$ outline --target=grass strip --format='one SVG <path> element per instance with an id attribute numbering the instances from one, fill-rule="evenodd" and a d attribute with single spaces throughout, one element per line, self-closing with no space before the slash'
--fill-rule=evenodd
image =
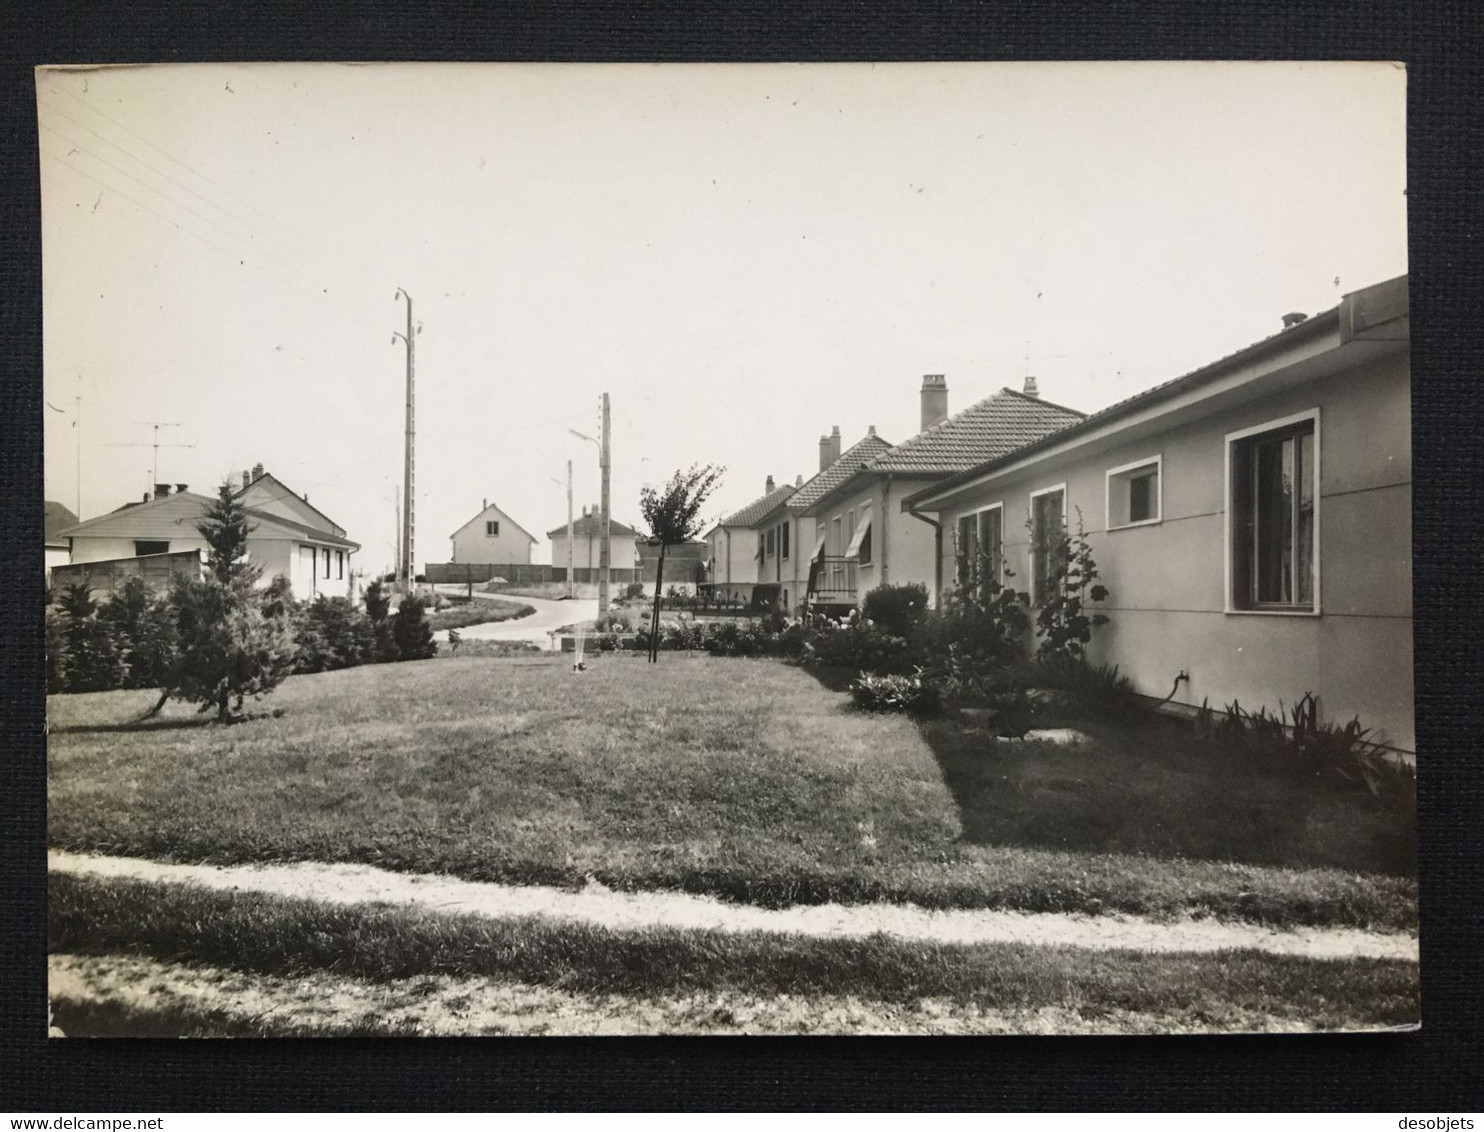
<path id="1" fill-rule="evenodd" d="M 771 661 L 666 658 L 659 666 L 604 661 L 577 677 L 559 657 L 491 663 L 463 656 L 291 678 L 272 698 L 283 714 L 224 732 L 173 706 L 146 726 L 135 722 L 152 700 L 148 691 L 56 696 L 49 701 L 49 839 L 59 849 L 184 862 L 332 861 L 514 884 L 577 885 L 590 876 L 617 890 L 669 889 L 774 907 L 800 903 L 892 901 L 926 906 L 1225 918 L 1265 924 L 1413 929 L 1416 924 L 1415 876 L 1381 867 L 1404 856 L 1385 847 L 1399 835 L 1367 799 L 1335 795 L 1289 777 L 1263 774 L 1184 747 L 1178 730 L 1103 735 L 1086 747 L 993 743 L 944 721 L 920 728 L 905 719 L 861 715 L 807 673 Z"/>
<path id="2" fill-rule="evenodd" d="M 490 599 L 479 599 L 467 604 L 451 606 L 443 610 L 432 612 L 427 615 L 428 626 L 435 632 L 441 632 L 451 628 L 460 628 L 480 624 L 500 622 L 525 617 L 534 613 L 536 609 L 528 604 L 519 602 L 507 602 Z"/>
<path id="3" fill-rule="evenodd" d="M 860 995 L 896 1004 L 931 997 L 1004 1009 L 1068 1006 L 1091 1018 L 1108 1011 L 1152 1012 L 1218 1030 L 1233 1011 L 1304 1022 L 1326 1030 L 1408 1024 L 1418 1017 L 1417 965 L 1389 960 L 1326 961 L 1251 952 L 1155 954 L 1013 944 L 958 947 L 874 937 L 851 940 L 659 929 L 619 933 L 583 924 L 431 913 L 382 905 L 327 906 L 303 899 L 57 874 L 49 878 L 49 949 L 84 954 L 134 953 L 170 961 L 221 965 L 271 975 L 295 976 L 324 971 L 380 981 L 432 975 L 486 976 L 580 993 L 646 995 L 728 990 L 760 995 Z"/>

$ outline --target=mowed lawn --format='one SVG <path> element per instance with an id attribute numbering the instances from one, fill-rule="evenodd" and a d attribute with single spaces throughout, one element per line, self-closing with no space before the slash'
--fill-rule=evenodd
<path id="1" fill-rule="evenodd" d="M 1415 928 L 1416 894 L 1404 838 L 1368 798 L 1329 794 L 1287 777 L 1248 771 L 1189 745 L 1173 726 L 1102 735 L 1092 749 L 1073 751 L 1042 743 L 997 744 L 947 721 L 920 727 L 904 718 L 860 714 L 807 672 L 778 662 L 662 655 L 659 665 L 606 655 L 578 675 L 562 659 L 447 658 L 291 678 L 259 708 L 269 714 L 232 728 L 203 723 L 189 707 L 172 704 L 159 720 L 133 724 L 155 697 L 147 691 L 61 696 L 50 699 L 49 842 L 58 848 L 185 861 L 327 860 L 501 881 L 680 889 L 766 904 L 891 899 L 941 906 L 1214 915 L 1273 923 Z"/>

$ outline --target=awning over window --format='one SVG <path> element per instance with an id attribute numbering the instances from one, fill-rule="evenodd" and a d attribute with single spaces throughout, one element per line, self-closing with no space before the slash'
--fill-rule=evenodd
<path id="1" fill-rule="evenodd" d="M 863 543 L 869 533 L 872 522 L 868 516 L 857 528 L 846 552 L 846 557 L 851 558 L 858 557 Z"/>
<path id="2" fill-rule="evenodd" d="M 811 562 L 822 557 L 826 541 L 826 532 L 822 529 L 817 537 L 817 540 L 810 558 Z"/>

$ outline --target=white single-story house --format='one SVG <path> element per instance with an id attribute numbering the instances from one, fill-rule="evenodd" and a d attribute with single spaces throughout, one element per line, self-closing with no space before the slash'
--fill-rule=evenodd
<path id="1" fill-rule="evenodd" d="M 920 490 L 900 503 L 900 521 L 937 524 L 937 576 L 944 583 L 971 581 L 981 569 L 1039 601 L 1045 588 L 1046 541 L 1068 524 L 1083 527 L 1109 598 L 1096 607 L 1110 619 L 1093 634 L 1089 659 L 1118 665 L 1142 694 L 1183 706 L 1277 710 L 1313 693 L 1323 719 L 1343 723 L 1356 716 L 1381 741 L 1400 751 L 1415 752 L 1412 626 L 1412 486 L 1408 296 L 1405 276 L 1344 296 L 1339 306 L 1312 317 L 1287 316 L 1284 330 L 1191 373 L 1129 398 L 1062 430 Z"/>
<path id="2" fill-rule="evenodd" d="M 351 596 L 353 592 L 351 557 L 360 545 L 345 537 L 345 531 L 297 495 L 259 467 L 244 475 L 244 485 L 233 493 L 245 505 L 252 527 L 248 540 L 248 559 L 262 570 L 258 585 L 266 585 L 277 575 L 288 577 L 296 597 L 306 601 L 317 595 Z M 112 574 L 104 565 L 142 557 L 196 551 L 204 562 L 208 547 L 196 528 L 212 498 L 187 490 L 187 485 L 156 484 L 154 494 L 56 533 L 69 544 L 69 565 L 97 564 L 88 574 L 99 589 Z"/>
<path id="3" fill-rule="evenodd" d="M 530 564 L 531 550 L 538 540 L 494 503 L 484 499 L 480 511 L 451 535 L 452 551 L 451 562 L 463 564 Z"/>

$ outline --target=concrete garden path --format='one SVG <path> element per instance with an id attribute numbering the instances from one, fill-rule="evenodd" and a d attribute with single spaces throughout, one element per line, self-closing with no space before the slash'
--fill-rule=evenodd
<path id="1" fill-rule="evenodd" d="M 879 932 L 900 939 L 950 944 L 1018 943 L 1164 952 L 1204 952 L 1241 948 L 1322 959 L 1364 958 L 1418 960 L 1417 936 L 1346 928 L 1276 929 L 1247 923 L 1186 919 L 1164 922 L 1123 915 L 1096 916 L 978 909 L 937 911 L 909 905 L 881 904 L 852 905 L 830 904 L 771 909 L 729 903 L 712 898 L 671 892 L 616 892 L 592 882 L 580 891 L 468 881 L 441 875 L 396 873 L 367 865 L 319 863 L 220 866 L 172 864 L 139 859 L 49 851 L 48 868 L 53 872 L 169 883 L 193 883 L 217 890 L 258 892 L 339 904 L 386 902 L 430 911 L 499 917 L 536 916 L 587 923 L 613 930 L 663 928 L 741 932 L 795 933 L 820 938 L 862 938 Z"/>

